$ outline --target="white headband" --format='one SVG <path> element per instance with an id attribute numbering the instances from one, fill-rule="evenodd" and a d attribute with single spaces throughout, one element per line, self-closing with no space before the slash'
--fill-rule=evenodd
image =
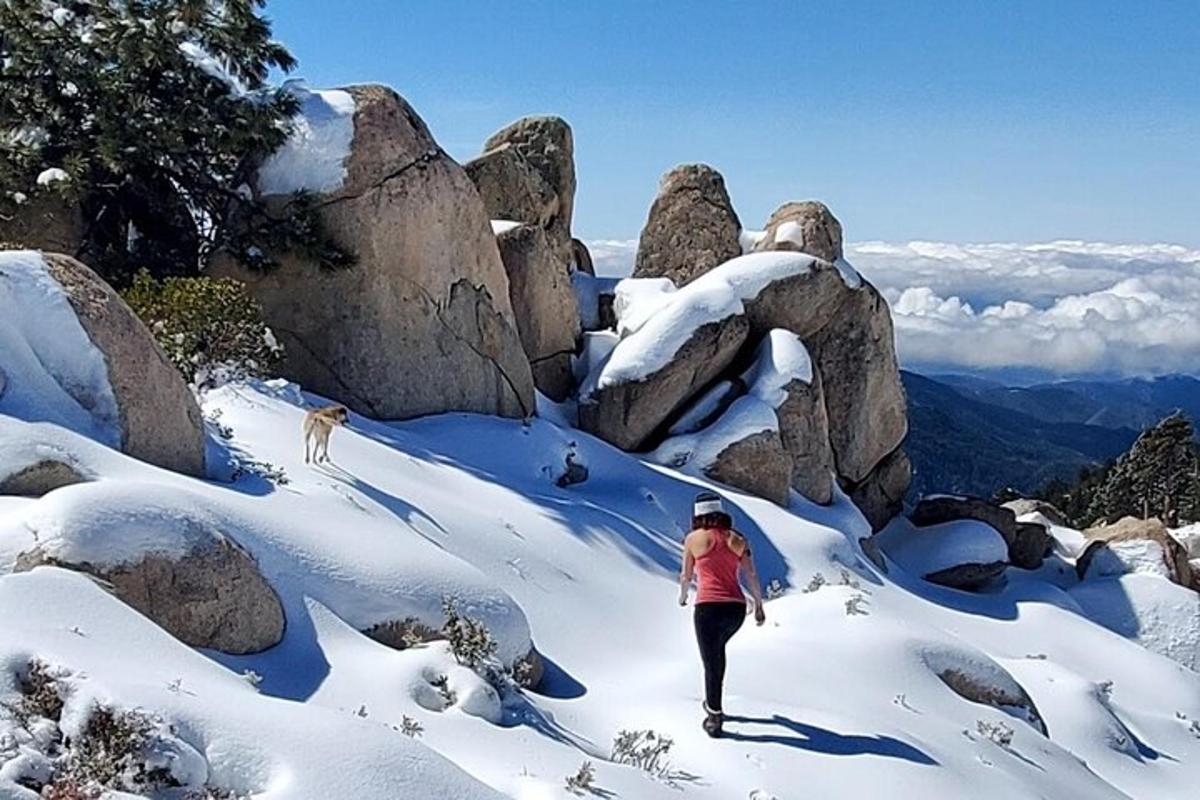
<path id="1" fill-rule="evenodd" d="M 722 501 L 718 498 L 697 501 L 694 505 L 694 516 L 701 516 L 714 513 L 721 513 L 724 511 Z"/>

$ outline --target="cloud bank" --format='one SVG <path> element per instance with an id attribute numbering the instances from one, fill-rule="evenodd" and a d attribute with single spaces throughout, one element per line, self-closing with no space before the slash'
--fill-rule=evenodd
<path id="1" fill-rule="evenodd" d="M 872 241 L 846 245 L 846 256 L 891 302 L 901 362 L 909 368 L 950 370 L 1027 370 L 1064 376 L 1090 374 L 1151 375 L 1178 372 L 1200 374 L 1200 251 L 1167 244 L 1116 244 L 1079 242 L 960 244 L 929 242 L 888 243 Z M 599 275 L 628 275 L 632 267 L 636 240 L 605 240 L 590 242 Z"/>

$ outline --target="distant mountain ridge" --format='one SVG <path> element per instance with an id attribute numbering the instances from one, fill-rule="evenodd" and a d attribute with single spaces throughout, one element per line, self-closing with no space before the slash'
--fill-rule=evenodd
<path id="1" fill-rule="evenodd" d="M 1033 492 L 1052 478 L 1073 479 L 1082 467 L 1105 462 L 1125 451 L 1142 431 L 1178 409 L 1194 420 L 1200 418 L 1200 380 L 1183 374 L 1147 379 L 1067 381 L 1015 387 L 971 375 L 938 375 L 930 377 L 906 371 L 901 374 L 907 391 L 910 431 L 906 446 L 915 470 L 910 496 L 949 491 L 988 496 L 1008 486 L 1022 492 Z"/>

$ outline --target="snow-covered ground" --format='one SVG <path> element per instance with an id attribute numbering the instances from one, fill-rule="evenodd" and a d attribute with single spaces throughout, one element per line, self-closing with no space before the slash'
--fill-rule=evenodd
<path id="1" fill-rule="evenodd" d="M 538 418 L 530 423 L 461 414 L 388 425 L 354 416 L 348 429 L 334 431 L 329 465 L 305 466 L 299 431 L 305 407 L 323 401 L 276 383 L 226 386 L 205 396 L 205 411 L 233 434 L 214 452 L 281 470 L 288 482 L 274 484 L 251 472 L 232 484 L 193 480 L 138 463 L 62 427 L 0 417 L 0 454 L 27 452 L 42 440 L 99 480 L 57 490 L 39 500 L 0 498 L 0 574 L 34 541 L 112 561 L 179 540 L 177 527 L 147 528 L 145 519 L 201 516 L 253 554 L 282 599 L 288 621 L 284 642 L 260 655 L 236 657 L 190 650 L 79 575 L 48 567 L 0 578 L 0 693 L 11 693 L 14 673 L 34 657 L 66 673 L 72 712 L 96 698 L 156 715 L 175 732 L 178 767 L 207 772 L 210 783 L 265 798 L 558 798 L 585 759 L 594 763 L 597 789 L 625 798 L 773 798 L 871 796 L 919 797 L 1194 798 L 1200 735 L 1200 675 L 1151 650 L 1136 605 L 1149 595 L 1155 639 L 1180 637 L 1189 620 L 1173 616 L 1183 589 L 1143 573 L 1074 586 L 1064 577 L 1011 570 L 1004 588 L 982 596 L 931 586 L 892 562 L 886 576 L 857 554 L 867 524 L 844 498 L 824 509 L 795 498 L 790 509 L 722 489 L 755 551 L 765 583 L 776 582 L 765 627 L 745 626 L 730 646 L 728 738 L 710 741 L 699 728 L 701 680 L 689 611 L 676 605 L 675 574 L 691 499 L 705 482 L 638 460 L 584 434 Z M 399 652 L 358 632 L 376 622 L 413 616 L 437 625 L 442 596 L 452 596 L 492 628 L 509 659 L 535 644 L 548 664 L 543 687 L 503 702 L 439 643 Z M 672 737 L 669 772 L 658 777 L 607 760 L 619 731 L 646 729 Z M 1025 714 L 963 700 L 936 675 L 951 667 L 1003 690 L 1017 683 L 1030 696 L 1048 735 Z M 0 713 L 0 796 L 22 797 L 6 777 L 22 748 Z M 569 453 L 589 470 L 588 481 L 564 488 L 555 485 Z M 424 728 L 415 740 L 399 733 L 406 716 Z"/>

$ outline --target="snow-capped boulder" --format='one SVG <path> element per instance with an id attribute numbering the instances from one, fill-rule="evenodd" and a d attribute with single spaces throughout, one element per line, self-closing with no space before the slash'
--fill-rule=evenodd
<path id="1" fill-rule="evenodd" d="M 558 195 L 542 176 L 512 144 L 504 144 L 462 164 L 464 169 L 478 190 L 490 219 L 510 220 L 531 224 L 546 228 L 554 221 L 559 209 Z"/>
<path id="2" fill-rule="evenodd" d="M 1047 522 L 1056 526 L 1069 527 L 1069 523 L 1062 511 L 1049 502 L 1043 500 L 1027 498 L 1020 498 L 1003 503 L 1002 507 L 1011 510 L 1017 518 L 1030 514 L 1041 514 Z"/>
<path id="3" fill-rule="evenodd" d="M 636 450 L 691 397 L 713 381 L 733 360 L 747 337 L 749 325 L 740 313 L 723 314 L 719 318 L 693 326 L 686 320 L 667 315 L 657 315 L 635 334 L 620 341 L 600 369 L 593 372 L 580 390 L 579 423 L 581 428 L 627 451 Z"/>
<path id="4" fill-rule="evenodd" d="M 13 469 L 7 464 L 0 468 L 0 495 L 11 495 L 29 497 L 39 497 L 57 488 L 83 482 L 88 479 L 78 471 L 75 465 L 53 458 L 45 458 L 18 469 Z"/>
<path id="5" fill-rule="evenodd" d="M 567 265 L 557 258 L 544 230 L 540 227 L 525 224 L 505 230 L 496 237 L 508 279 L 510 297 L 522 345 L 530 363 L 535 386 L 554 401 L 563 401 L 572 390 L 571 360 L 580 332 L 579 310 Z"/>
<path id="6" fill-rule="evenodd" d="M 292 191 L 306 189 L 319 193 L 322 222 L 335 240 L 358 258 L 355 266 L 329 272 L 293 253 L 276 254 L 281 265 L 265 275 L 225 261 L 212 271 L 242 279 L 263 306 L 266 320 L 287 349 L 282 374 L 367 416 L 398 419 L 454 410 L 519 417 L 533 413 L 533 378 L 516 330 L 505 271 L 491 226 L 478 192 L 462 168 L 441 149 L 418 114 L 397 93 L 383 86 L 357 86 L 344 91 L 309 93 L 303 104 L 306 125 L 316 133 L 290 141 L 263 166 L 258 184 L 270 203 L 286 204 Z M 318 154 L 308 152 L 314 142 L 324 143 Z"/>
<path id="7" fill-rule="evenodd" d="M 197 499 L 185 505 L 179 493 L 162 504 L 151 501 L 156 485 L 129 482 L 114 488 L 97 482 L 64 488 L 30 506 L 22 522 L 30 537 L 30 547 L 17 557 L 15 571 L 24 572 L 46 564 L 88 573 L 110 585 L 115 595 L 187 644 L 237 654 L 256 652 L 276 645 L 283 636 L 285 621 L 281 603 L 249 554 L 220 530 L 219 520 Z"/>
<path id="8" fill-rule="evenodd" d="M 827 504 L 833 499 L 833 456 L 830 444 L 830 431 L 820 373 L 816 371 L 806 348 L 798 336 L 786 330 L 774 329 L 758 346 L 753 365 L 741 378 L 749 392 L 774 408 L 778 421 L 781 443 L 791 462 L 790 485 L 815 503 Z"/>
<path id="9" fill-rule="evenodd" d="M 912 464 L 903 448 L 898 448 L 880 462 L 863 481 L 857 483 L 843 482 L 843 488 L 870 524 L 873 530 L 879 530 L 902 511 L 904 497 L 910 484 L 912 475 Z"/>
<path id="10" fill-rule="evenodd" d="M 1158 519 L 1141 519 L 1134 517 L 1126 517 L 1114 523 L 1090 528 L 1084 532 L 1088 541 L 1075 566 L 1081 581 L 1090 578 L 1143 572 L 1163 576 L 1182 586 L 1200 590 L 1200 576 L 1194 576 L 1185 546 L 1172 536 Z"/>
<path id="11" fill-rule="evenodd" d="M 1048 735 L 1047 727 L 1033 700 L 1027 692 L 1006 669 L 982 652 L 962 646 L 954 647 L 942 644 L 926 646 L 921 652 L 922 661 L 951 691 L 970 702 L 991 706 L 1024 720 L 1044 736 Z"/>
<path id="12" fill-rule="evenodd" d="M 1002 575 L 1007 566 L 1007 545 L 999 533 L 989 525 L 975 520 L 961 519 L 924 528 L 915 529 L 902 520 L 882 531 L 878 537 L 880 547 L 909 573 L 917 575 L 930 582 L 957 589 L 971 591 L 984 587 Z"/>
<path id="13" fill-rule="evenodd" d="M 834 263 L 843 258 L 843 237 L 842 226 L 826 205 L 817 201 L 792 201 L 781 206 L 769 217 L 764 234 L 753 247 L 755 251 L 774 250 L 792 250 L 809 254 L 829 262 Z"/>
<path id="14" fill-rule="evenodd" d="M 189 388 L 140 320 L 110 286 L 85 265 L 68 256 L 27 251 L 0 251 L 0 305 L 10 310 L 0 321 L 0 359 L 4 360 L 7 379 L 0 401 L 0 412 L 23 420 L 54 422 L 155 465 L 193 475 L 205 475 L 205 444 L 200 410 Z"/>
<path id="15" fill-rule="evenodd" d="M 666 277 L 681 286 L 721 264 L 741 254 L 739 239 L 740 222 L 733 208 L 722 175 L 707 164 L 686 164 L 675 167 L 663 176 L 640 237 L 634 271 L 634 277 Z"/>
<path id="16" fill-rule="evenodd" d="M 783 505 L 787 503 L 792 475 L 792 459 L 784 447 L 774 409 L 768 403 L 753 395 L 746 395 L 739 398 L 712 424 L 697 432 L 671 436 L 649 455 L 652 461 L 692 474 L 701 475 Z"/>
<path id="17" fill-rule="evenodd" d="M 546 228 L 552 244 L 562 260 L 569 263 L 572 257 L 572 244 L 571 229 L 576 182 L 572 130 L 566 121 L 556 116 L 533 116 L 520 119 L 492 135 L 484 144 L 483 151 L 487 153 L 508 144 L 528 161 L 554 192 L 557 197 L 556 211 Z"/>

